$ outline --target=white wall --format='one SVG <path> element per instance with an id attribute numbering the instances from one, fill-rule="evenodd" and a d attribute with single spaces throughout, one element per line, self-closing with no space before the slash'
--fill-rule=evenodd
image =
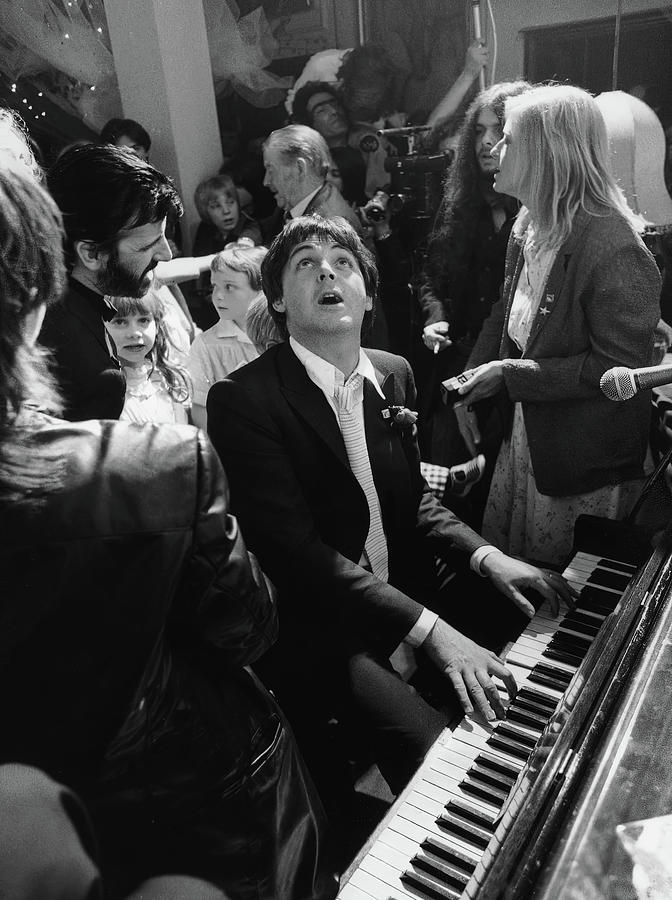
<path id="1" fill-rule="evenodd" d="M 490 0 L 497 27 L 498 43 L 498 60 L 495 80 L 504 80 L 523 76 L 524 43 L 520 30 L 531 27 L 555 25 L 572 22 L 612 17 L 616 14 L 617 0 Z M 646 11 L 663 9 L 672 10 L 672 3 L 649 0 L 622 0 L 622 14 L 626 15 Z M 481 0 L 482 15 L 485 15 L 486 2 Z"/>
<path id="2" fill-rule="evenodd" d="M 193 201 L 194 191 L 199 181 L 217 171 L 222 161 L 222 154 L 207 38 L 202 3 L 196 0 L 106 0 L 106 13 L 122 103 L 124 116 L 139 121 L 153 138 L 149 161 L 162 171 L 174 178 L 185 207 L 181 227 L 186 253 L 190 249 L 199 219 Z"/>

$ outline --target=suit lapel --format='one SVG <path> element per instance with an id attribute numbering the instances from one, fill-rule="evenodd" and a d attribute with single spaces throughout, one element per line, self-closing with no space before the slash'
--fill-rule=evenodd
<path id="1" fill-rule="evenodd" d="M 305 210 L 303 214 L 307 215 L 318 212 L 323 202 L 327 199 L 329 183 L 325 181 L 323 185 L 311 200 Z"/>
<path id="2" fill-rule="evenodd" d="M 341 432 L 335 415 L 321 390 L 311 381 L 304 367 L 292 350 L 288 342 L 284 342 L 278 353 L 278 367 L 280 378 L 280 388 L 287 401 L 301 417 L 307 426 L 317 433 L 331 451 L 343 465 L 350 468 Z"/>
<path id="3" fill-rule="evenodd" d="M 398 473 L 406 467 L 405 458 L 399 433 L 394 430 L 383 416 L 383 411 L 386 407 L 395 403 L 394 390 L 395 392 L 394 378 L 392 374 L 385 375 L 376 368 L 376 376 L 386 398 L 381 397 L 373 384 L 367 379 L 364 383 L 364 421 L 368 452 L 374 481 L 381 505 L 385 506 L 384 499 L 390 492 L 396 493 L 398 488 L 397 479 Z"/>

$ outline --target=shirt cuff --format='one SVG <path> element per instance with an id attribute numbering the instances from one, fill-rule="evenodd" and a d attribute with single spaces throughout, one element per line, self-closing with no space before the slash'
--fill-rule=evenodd
<path id="1" fill-rule="evenodd" d="M 488 577 L 482 570 L 481 566 L 486 557 L 493 552 L 501 552 L 498 548 L 492 545 L 483 545 L 475 550 L 471 556 L 470 561 L 470 568 L 477 574 L 482 577 Z"/>
<path id="2" fill-rule="evenodd" d="M 419 618 L 409 632 L 404 640 L 411 646 L 415 648 L 420 647 L 427 637 L 434 626 L 439 616 L 434 612 L 426 608 L 424 608 Z"/>

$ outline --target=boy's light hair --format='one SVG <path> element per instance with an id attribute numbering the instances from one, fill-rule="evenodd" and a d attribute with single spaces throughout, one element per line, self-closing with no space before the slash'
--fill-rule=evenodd
<path id="1" fill-rule="evenodd" d="M 207 178 L 198 184 L 194 196 L 194 201 L 199 215 L 202 220 L 207 223 L 212 224 L 210 214 L 208 210 L 208 205 L 215 194 L 221 191 L 227 192 L 231 197 L 237 201 L 240 208 L 240 202 L 236 185 L 231 176 L 224 173 Z"/>
<path id="2" fill-rule="evenodd" d="M 233 247 L 219 252 L 214 258 L 211 264 L 211 272 L 224 272 L 226 268 L 246 275 L 251 288 L 256 291 L 261 291 L 262 287 L 261 264 L 268 251 L 266 247 L 259 246 L 255 247 Z"/>
<path id="3" fill-rule="evenodd" d="M 245 328 L 247 334 L 259 354 L 263 353 L 270 347 L 283 341 L 283 337 L 275 321 L 269 312 L 266 298 L 263 293 L 259 293 L 251 302 L 246 313 Z"/>
<path id="4" fill-rule="evenodd" d="M 526 194 L 533 206 L 532 210 L 521 209 L 517 231 L 532 217 L 542 239 L 547 240 L 552 247 L 559 247 L 569 237 L 574 217 L 581 208 L 594 215 L 605 215 L 611 210 L 617 210 L 633 221 L 634 217 L 614 179 L 609 165 L 607 133 L 602 115 L 594 99 L 588 92 L 576 87 L 564 85 L 550 85 L 538 87 L 507 100 L 505 106 L 506 119 L 514 112 L 516 119 L 516 152 L 521 155 L 521 169 L 527 173 Z"/>

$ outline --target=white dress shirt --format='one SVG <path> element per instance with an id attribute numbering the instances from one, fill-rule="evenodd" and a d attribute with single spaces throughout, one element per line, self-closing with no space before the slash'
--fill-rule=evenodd
<path id="1" fill-rule="evenodd" d="M 333 411 L 337 423 L 340 427 L 334 395 L 336 382 L 336 367 L 303 346 L 290 336 L 289 341 L 291 348 L 306 370 L 307 375 L 323 393 Z M 414 647 L 419 647 L 428 635 L 438 618 L 436 613 L 424 608 L 419 618 L 403 640 Z M 354 371 L 371 382 L 382 399 L 386 399 L 378 382 L 373 365 L 364 350 L 360 348 L 359 361 Z M 363 427 L 363 401 L 352 412 L 361 417 Z M 368 569 L 368 561 L 364 553 L 359 563 Z"/>

